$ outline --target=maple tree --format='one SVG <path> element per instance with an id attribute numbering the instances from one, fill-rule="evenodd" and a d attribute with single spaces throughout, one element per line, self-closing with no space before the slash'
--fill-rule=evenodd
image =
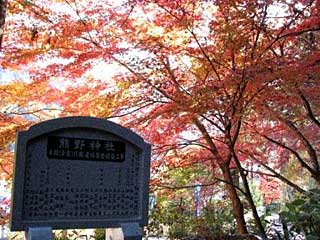
<path id="1" fill-rule="evenodd" d="M 315 180 L 319 182 L 318 142 L 319 134 L 319 44 L 319 1 L 247 1 L 243 0 L 223 1 L 198 1 L 192 0 L 180 1 L 158 0 L 124 1 L 41 1 L 37 2 L 16 0 L 9 2 L 3 46 L 3 56 L 2 67 L 14 70 L 26 69 L 33 82 L 30 86 L 30 96 L 26 96 L 18 111 L 33 100 L 32 112 L 53 106 L 63 110 L 61 116 L 68 114 L 107 117 L 119 117 L 122 123 L 137 130 L 154 145 L 153 172 L 159 172 L 162 166 L 182 167 L 202 162 L 210 171 L 210 178 L 223 182 L 231 202 L 239 233 L 244 234 L 248 232 L 244 216 L 244 205 L 239 196 L 244 196 L 253 214 L 257 227 L 261 235 L 265 234 L 253 200 L 248 181 L 248 170 L 243 166 L 247 162 L 262 163 L 274 176 L 292 154 Z M 101 62 L 115 65 L 119 70 L 111 77 L 94 77 L 92 70 Z M 235 171 L 241 177 L 241 186 L 234 178 Z M 64 90 L 57 88 L 64 81 L 68 83 Z M 280 180 L 290 183 L 289 179 L 276 175 Z M 12 123 L 12 119 L 4 119 L 5 124 Z M 13 139 L 12 135 L 4 144 L 9 144 Z M 276 152 L 280 157 L 276 159 L 271 158 Z M 7 91 L 11 86 L 4 86 L 3 93 Z M 27 94 L 22 91 L 13 96 Z M 153 184 L 159 184 L 159 179 L 155 179 Z M 14 92 L 20 86 L 14 85 Z M 202 178 L 202 184 L 209 184 Z M 280 8 L 283 13 L 276 13 Z"/>
<path id="2" fill-rule="evenodd" d="M 279 76 L 279 80 L 265 90 L 264 97 L 257 101 L 255 107 L 257 109 L 262 109 L 251 115 L 252 119 L 247 121 L 248 127 L 253 131 L 247 135 L 258 137 L 251 140 L 254 146 L 261 145 L 255 151 L 251 151 L 250 158 L 260 164 L 271 173 L 273 177 L 277 177 L 301 193 L 307 193 L 305 190 L 279 173 L 285 167 L 287 162 L 291 159 L 297 163 L 300 167 L 300 171 L 310 176 L 313 180 L 319 184 L 319 179 L 320 175 L 319 168 L 318 150 L 319 143 L 315 140 L 319 138 L 319 60 L 319 35 L 311 33 L 302 34 L 294 41 L 298 47 L 289 52 L 292 57 L 290 62 L 286 62 L 284 66 L 279 62 L 277 75 Z M 263 124 L 259 126 L 253 126 L 257 116 Z M 247 152 L 251 145 L 247 143 L 242 150 L 242 153 Z M 280 171 L 275 171 L 275 169 L 279 169 Z M 272 167 L 268 166 L 269 162 Z"/>

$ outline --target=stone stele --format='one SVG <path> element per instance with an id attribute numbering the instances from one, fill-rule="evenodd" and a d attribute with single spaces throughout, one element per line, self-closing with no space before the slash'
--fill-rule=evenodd
<path id="1" fill-rule="evenodd" d="M 11 231 L 27 231 L 39 228 L 38 234 L 47 229 L 100 228 L 105 228 L 129 226 L 125 228 L 130 230 L 130 226 L 146 226 L 148 219 L 148 206 L 150 163 L 150 145 L 135 133 L 117 124 L 103 119 L 88 117 L 68 117 L 46 121 L 32 126 L 29 130 L 18 133 L 16 144 L 13 189 L 12 194 Z"/>

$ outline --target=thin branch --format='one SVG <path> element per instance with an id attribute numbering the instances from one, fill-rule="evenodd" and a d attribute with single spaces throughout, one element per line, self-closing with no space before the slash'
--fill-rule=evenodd
<path id="1" fill-rule="evenodd" d="M 274 175 L 263 173 L 261 171 L 261 174 L 269 176 L 278 178 L 279 179 L 288 185 L 292 187 L 299 192 L 303 194 L 304 194 L 308 193 L 303 189 L 297 185 L 295 184 L 287 178 L 282 175 L 270 167 L 262 161 L 260 160 L 252 154 L 244 151 L 242 150 L 238 150 L 242 153 L 249 156 L 251 158 L 259 164 L 263 166 L 266 169 L 272 173 Z M 248 171 L 250 170 L 245 170 Z"/>
<path id="2" fill-rule="evenodd" d="M 272 174 L 260 171 L 248 170 L 250 169 L 243 168 L 244 171 L 250 173 L 261 175 L 264 175 L 270 177 L 277 178 L 277 175 L 276 174 Z"/>
<path id="3" fill-rule="evenodd" d="M 207 117 L 203 114 L 200 115 L 200 116 L 211 124 L 217 128 L 218 128 L 223 134 L 225 130 L 212 120 Z"/>
<path id="4" fill-rule="evenodd" d="M 65 1 L 76 13 L 82 25 L 86 27 L 88 26 L 86 22 L 80 15 L 80 14 L 77 2 L 75 0 L 74 2 L 75 8 L 73 8 L 73 7 L 69 1 L 67 0 L 65 0 Z M 101 47 L 93 38 L 90 32 L 87 32 L 88 37 L 89 35 L 90 42 L 94 44 L 97 47 L 101 48 Z M 84 37 L 81 38 L 84 39 L 89 40 Z"/>
<path id="5" fill-rule="evenodd" d="M 178 149 L 182 149 L 187 147 L 191 145 L 197 145 L 195 144 L 181 143 L 177 143 L 175 144 L 164 144 L 166 145 L 161 144 L 161 145 L 157 147 L 153 147 L 153 151 L 160 153 L 161 152 L 168 152 L 173 151 Z"/>
<path id="6" fill-rule="evenodd" d="M 167 57 L 162 56 L 160 60 L 161 60 L 162 64 L 164 65 L 166 69 L 169 74 L 170 78 L 176 87 L 179 91 L 179 92 L 183 91 L 181 92 L 188 94 L 186 95 L 190 95 L 190 93 L 184 89 L 181 85 L 177 80 L 175 75 L 170 65 L 169 61 Z"/>
<path id="7" fill-rule="evenodd" d="M 257 32 L 255 40 L 252 48 L 251 55 L 251 59 L 255 58 L 254 57 L 254 52 L 257 46 L 258 42 L 261 32 L 263 26 L 265 22 L 267 15 L 268 4 L 269 3 L 265 2 L 264 10 L 262 19 L 259 25 L 258 32 Z"/>
<path id="8" fill-rule="evenodd" d="M 311 161 L 312 161 L 314 169 L 313 169 L 312 173 L 315 175 L 319 175 L 320 169 L 320 168 L 316 151 L 313 147 L 311 143 L 309 141 L 299 129 L 295 126 L 293 122 L 288 119 L 282 117 L 278 114 L 269 108 L 271 107 L 266 106 L 266 107 L 273 116 L 283 123 L 292 131 L 293 131 L 302 142 L 305 147 L 307 151 Z"/>
<path id="9" fill-rule="evenodd" d="M 43 8 L 37 5 L 32 1 L 15 1 L 16 3 L 21 5 L 24 9 L 25 8 L 28 6 L 32 6 L 33 8 L 29 10 L 33 11 L 31 12 L 41 19 L 49 23 L 54 24 L 55 24 L 50 18 L 41 13 L 41 11 L 42 11 L 47 14 L 49 14 Z"/>
<path id="10" fill-rule="evenodd" d="M 245 105 L 245 109 L 254 99 L 255 98 L 261 94 L 268 86 L 268 85 L 277 80 L 279 79 L 277 78 L 274 79 L 272 79 L 266 82 L 263 86 L 258 89 L 257 90 L 257 91 L 252 94 L 252 95 L 247 101 Z"/>
<path id="11" fill-rule="evenodd" d="M 306 97 L 301 93 L 303 92 L 300 92 L 299 95 L 303 102 L 303 103 L 308 115 L 313 122 L 320 128 L 320 121 L 318 121 L 314 115 L 310 104 Z"/>
<path id="12" fill-rule="evenodd" d="M 135 76 L 140 79 L 147 83 L 148 85 L 156 90 L 164 97 L 171 100 L 171 101 L 176 102 L 174 98 L 165 92 L 165 91 L 151 83 L 151 81 L 144 77 L 140 74 L 138 73 L 127 64 L 116 58 L 115 56 L 111 55 L 110 56 L 111 58 L 119 64 L 124 67 Z"/>
<path id="13" fill-rule="evenodd" d="M 3 114 L 8 115 L 26 115 L 31 114 L 29 115 L 34 114 L 39 112 L 48 111 L 57 111 L 73 113 L 77 111 L 65 111 L 64 109 L 52 108 L 40 108 L 42 109 L 38 109 L 29 111 L 13 112 L 15 111 L 4 111 Z"/>
<path id="14" fill-rule="evenodd" d="M 150 106 L 154 104 L 156 104 L 152 102 L 147 104 L 146 104 L 139 107 L 137 107 L 134 109 L 125 113 L 120 114 L 116 114 L 106 117 L 106 119 L 118 118 L 133 114 L 134 113 L 140 110 Z M 121 108 L 120 112 L 122 110 Z"/>
<path id="15" fill-rule="evenodd" d="M 215 73 L 219 81 L 221 81 L 221 78 L 216 68 L 213 63 L 213 61 L 205 51 L 199 41 L 197 37 L 193 31 L 191 30 L 189 30 L 189 31 L 195 40 L 202 53 L 209 63 L 211 67 Z"/>
<path id="16" fill-rule="evenodd" d="M 222 182 L 233 186 L 234 187 L 238 190 L 245 195 L 245 193 L 242 189 L 235 185 L 234 184 L 222 179 L 215 177 L 213 178 L 217 181 L 211 183 L 203 184 L 188 185 L 182 186 L 177 186 L 159 185 L 155 185 L 162 188 L 158 190 L 164 189 L 177 190 L 190 188 L 194 188 L 198 186 L 202 186 L 204 187 L 208 186 L 212 186 L 218 183 L 218 182 Z"/>
<path id="17" fill-rule="evenodd" d="M 172 190 L 176 190 L 192 188 L 199 187 L 197 186 L 204 187 L 216 185 L 219 181 L 215 181 L 211 183 L 198 184 L 192 185 L 177 186 L 161 185 L 155 185 L 155 187 L 160 187 L 156 190 L 168 189 Z"/>
<path id="18" fill-rule="evenodd" d="M 312 145 L 299 129 L 289 120 L 285 120 L 286 123 L 288 127 L 292 130 L 297 134 L 299 138 L 303 143 L 306 148 L 309 155 L 316 171 L 319 173 L 320 168 L 319 167 L 318 159 L 316 151 L 313 147 Z"/>
<path id="19" fill-rule="evenodd" d="M 199 139 L 194 140 L 190 140 L 180 137 L 178 138 L 181 139 L 186 142 L 183 144 L 186 144 L 195 146 L 199 146 L 209 151 L 210 151 L 210 148 L 204 144 L 203 144 L 199 142 L 201 140 Z"/>
<path id="20" fill-rule="evenodd" d="M 312 5 L 314 1 L 310 1 L 310 2 L 305 8 L 300 11 L 298 11 L 295 17 L 287 24 L 281 29 L 277 35 L 273 40 L 261 53 L 258 58 L 258 59 L 262 57 L 267 50 L 271 49 L 272 46 L 281 39 L 291 35 L 295 33 L 290 33 L 282 35 L 284 31 L 290 27 L 302 14 L 306 9 Z M 298 33 L 302 33 L 304 31 L 302 31 Z"/>
<path id="21" fill-rule="evenodd" d="M 300 154 L 291 148 L 285 145 L 285 144 L 275 140 L 265 135 L 263 135 L 259 134 L 263 137 L 269 141 L 279 146 L 284 149 L 285 149 L 289 151 L 298 159 L 299 163 L 311 173 L 313 175 L 317 173 L 302 159 L 303 158 L 299 155 Z"/>
<path id="22" fill-rule="evenodd" d="M 133 5 L 132 5 L 130 10 L 125 19 L 120 26 L 120 28 L 122 28 L 128 20 L 133 11 L 135 6 Z"/>
<path id="23" fill-rule="evenodd" d="M 223 179 L 222 179 L 215 177 L 213 178 L 219 181 L 232 186 L 242 193 L 245 197 L 246 194 L 247 193 L 238 186 L 230 182 Z"/>
<path id="24" fill-rule="evenodd" d="M 278 38 L 278 40 L 279 40 L 286 37 L 292 36 L 296 36 L 300 35 L 304 33 L 313 32 L 318 32 L 320 29 L 320 27 L 314 27 L 316 28 L 311 28 L 295 32 L 288 33 L 283 35 Z"/>

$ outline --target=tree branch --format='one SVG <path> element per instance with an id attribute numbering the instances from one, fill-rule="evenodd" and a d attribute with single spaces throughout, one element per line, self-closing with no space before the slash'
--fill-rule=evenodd
<path id="1" fill-rule="evenodd" d="M 283 38 L 287 37 L 291 35 L 296 36 L 294 35 L 298 35 L 306 31 L 304 30 L 300 32 L 283 34 L 285 30 L 289 28 L 303 13 L 305 10 L 313 4 L 314 0 L 312 1 L 310 1 L 306 7 L 300 11 L 297 12 L 295 16 L 289 23 L 282 27 L 282 28 L 277 35 L 261 53 L 258 58 L 258 59 L 262 57 L 264 54 L 266 52 L 277 42 Z"/>
<path id="2" fill-rule="evenodd" d="M 215 66 L 214 65 L 212 60 L 208 55 L 203 48 L 194 32 L 191 30 L 189 30 L 189 31 L 195 40 L 202 53 L 209 63 L 211 67 L 215 73 L 219 81 L 221 81 L 220 75 L 219 74 Z"/>
<path id="3" fill-rule="evenodd" d="M 271 138 L 265 135 L 260 135 L 269 141 L 289 151 L 297 158 L 299 162 L 302 166 L 303 167 L 307 169 L 312 175 L 316 174 L 316 173 L 302 158 L 296 151 L 282 143 Z"/>
<path id="4" fill-rule="evenodd" d="M 216 146 L 211 137 L 207 131 L 204 125 L 196 118 L 194 118 L 193 121 L 196 126 L 199 130 L 203 136 L 210 148 L 210 150 L 217 159 L 222 162 L 223 160 L 218 151 Z"/>
<path id="5" fill-rule="evenodd" d="M 5 111 L 4 114 L 9 115 L 24 115 L 33 114 L 44 111 L 60 111 L 64 112 L 66 110 L 55 108 L 42 108 L 38 109 L 27 111 L 16 112 L 12 111 L 9 112 Z M 66 111 L 72 113 L 77 112 L 75 111 Z"/>
<path id="6" fill-rule="evenodd" d="M 297 191 L 303 194 L 307 194 L 307 191 L 306 191 L 298 186 L 288 179 L 282 175 L 277 172 L 262 161 L 261 161 L 252 154 L 244 151 L 243 150 L 239 150 L 240 152 L 245 154 L 246 155 L 247 155 L 259 164 L 263 166 L 265 168 L 272 173 L 272 174 L 273 175 L 261 172 L 257 172 L 255 173 L 266 175 L 271 177 L 275 177 L 279 179 L 296 190 Z M 250 171 L 248 170 L 247 170 L 245 171 Z"/>
<path id="7" fill-rule="evenodd" d="M 313 169 L 308 166 L 309 165 L 303 164 L 304 168 L 305 167 L 314 175 L 316 179 L 319 179 L 319 180 L 316 181 L 320 181 L 320 165 L 319 167 L 318 157 L 316 151 L 313 147 L 312 145 L 303 133 L 297 128 L 293 122 L 288 119 L 283 117 L 272 109 L 266 104 L 265 103 L 265 108 L 269 111 L 271 115 L 279 121 L 287 126 L 298 138 L 303 144 L 307 151 L 310 158 L 310 160 L 313 166 Z M 292 149 L 284 144 L 270 138 L 268 139 L 266 135 L 262 135 L 263 137 L 276 144 L 288 150 L 294 154 L 301 163 L 304 162 L 297 152 Z"/>
<path id="8" fill-rule="evenodd" d="M 308 115 L 313 122 L 320 128 L 320 121 L 318 121 L 314 115 L 310 104 L 306 97 L 301 93 L 303 92 L 300 92 L 299 95 L 303 102 L 303 103 Z"/>
<path id="9" fill-rule="evenodd" d="M 284 121 L 289 128 L 294 132 L 296 133 L 298 137 L 306 148 L 312 162 L 315 170 L 319 175 L 319 169 L 320 171 L 317 154 L 315 150 L 311 144 L 308 140 L 290 120 L 284 119 Z"/>
<path id="10" fill-rule="evenodd" d="M 155 186 L 160 188 L 156 190 L 159 190 L 165 189 L 176 190 L 185 189 L 199 187 L 197 186 L 204 187 L 216 185 L 219 181 L 215 181 L 211 183 L 196 184 L 192 185 L 177 186 L 161 185 L 155 185 Z"/>
<path id="11" fill-rule="evenodd" d="M 0 51 L 2 47 L 2 42 L 4 31 L 5 20 L 6 16 L 7 4 L 8 0 L 0 0 Z"/>

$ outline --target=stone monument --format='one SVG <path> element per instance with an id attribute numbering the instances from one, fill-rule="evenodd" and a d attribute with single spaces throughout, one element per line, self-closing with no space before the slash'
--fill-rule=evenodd
<path id="1" fill-rule="evenodd" d="M 141 227 L 147 225 L 148 217 L 148 202 L 150 163 L 150 145 L 139 136 L 126 128 L 104 119 L 88 117 L 68 117 L 46 121 L 35 125 L 27 131 L 19 132 L 16 140 L 14 178 L 12 194 L 11 221 L 11 231 L 26 231 L 26 238 L 32 240 L 40 240 L 52 239 L 52 229 L 97 228 L 122 228 L 125 239 L 141 239 Z"/>

